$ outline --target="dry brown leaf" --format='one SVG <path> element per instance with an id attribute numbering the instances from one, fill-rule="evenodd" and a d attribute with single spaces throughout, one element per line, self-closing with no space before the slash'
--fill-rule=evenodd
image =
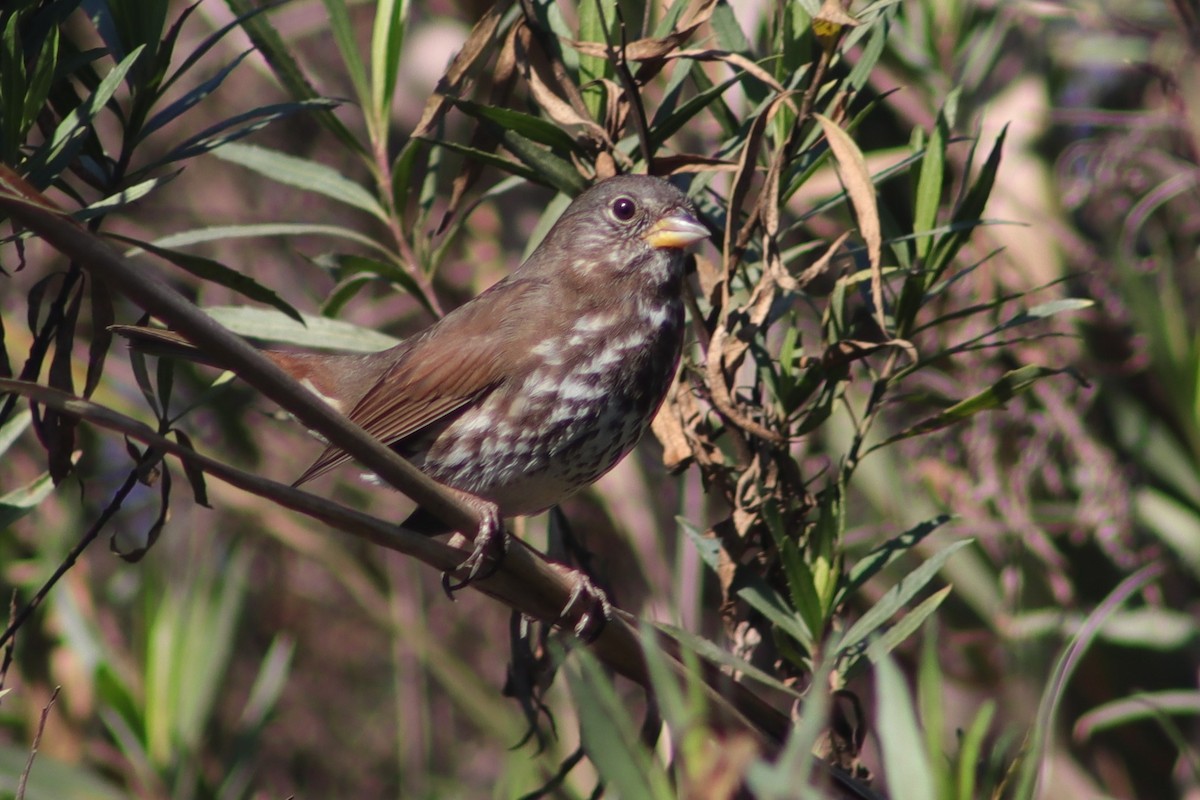
<path id="1" fill-rule="evenodd" d="M 837 162 L 842 181 L 853 205 L 861 234 L 866 244 L 871 273 L 871 291 L 874 303 L 875 320 L 880 330 L 886 332 L 882 283 L 881 251 L 882 237 L 875 188 L 862 153 L 848 133 L 828 118 L 820 114 L 814 114 L 824 133 Z"/>
<path id="2" fill-rule="evenodd" d="M 785 88 L 767 71 L 749 59 L 739 54 L 726 51 L 711 49 L 704 50 L 696 49 L 676 52 L 664 57 L 669 59 L 684 58 L 702 61 L 722 61 L 739 68 L 751 75 L 781 94 L 787 93 Z"/>
<path id="3" fill-rule="evenodd" d="M 704 156 L 697 154 L 680 154 L 671 156 L 656 157 L 652 159 L 648 172 L 653 175 L 666 176 L 691 173 L 714 172 L 734 172 L 738 167 L 735 163 L 727 160 Z"/>
<path id="4" fill-rule="evenodd" d="M 648 37 L 627 43 L 623 48 L 624 57 L 630 61 L 643 61 L 661 59 L 675 50 L 693 34 L 698 28 L 709 20 L 716 6 L 716 0 L 695 0 L 681 15 L 675 29 L 669 34 L 660 38 Z M 609 59 L 611 50 L 608 44 L 600 42 L 589 42 L 567 39 L 567 43 L 580 54 Z"/>
<path id="5" fill-rule="evenodd" d="M 618 175 L 614 158 L 609 151 L 601 151 L 596 157 L 594 165 L 595 171 L 595 177 L 597 181 L 603 180 Z"/>
<path id="6" fill-rule="evenodd" d="M 473 28 L 462 48 L 454 57 L 423 109 L 422 115 L 414 130 L 413 138 L 427 137 L 452 104 L 451 99 L 461 96 L 465 76 L 469 71 L 488 50 L 493 40 L 507 4 L 498 2 L 491 7 Z"/>
<path id="7" fill-rule="evenodd" d="M 816 280 L 826 275 L 833 258 L 851 234 L 847 231 L 841 234 L 826 250 L 818 259 L 802 271 L 799 276 L 793 278 L 785 269 L 781 276 L 776 276 L 776 280 L 788 291 L 805 291 Z"/>
<path id="8" fill-rule="evenodd" d="M 727 203 L 727 221 L 722 250 L 727 270 L 732 269 L 736 264 L 733 253 L 735 242 L 741 238 L 741 229 L 737 228 L 742 208 L 757 167 L 757 157 L 763 141 L 765 128 L 781 100 L 782 95 L 752 121 L 739 157 L 737 172 Z M 745 224 L 753 225 L 752 219 Z M 735 227 L 739 233 L 735 237 Z"/>
<path id="9" fill-rule="evenodd" d="M 685 427 L 683 410 L 680 406 L 679 397 L 688 392 L 679 381 L 675 381 L 658 413 L 651 422 L 651 430 L 663 447 L 663 462 L 666 469 L 672 473 L 685 467 L 694 456 Z"/>
<path id="10" fill-rule="evenodd" d="M 857 19 L 847 13 L 849 5 L 849 0 L 825 0 L 812 22 L 812 26 L 814 34 L 823 47 L 828 51 L 834 48 L 847 28 L 860 25 Z"/>
<path id="11" fill-rule="evenodd" d="M 695 254 L 696 271 L 702 295 L 710 304 L 714 303 L 719 290 L 725 278 L 725 273 L 716 263 L 703 255 Z"/>

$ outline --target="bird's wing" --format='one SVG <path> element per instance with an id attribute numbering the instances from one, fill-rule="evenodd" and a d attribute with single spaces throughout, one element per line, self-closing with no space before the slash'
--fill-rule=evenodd
<path id="1" fill-rule="evenodd" d="M 540 281 L 505 281 L 448 315 L 412 342 L 412 346 L 364 396 L 346 416 L 375 438 L 389 445 L 407 438 L 489 395 L 528 355 L 527 348 L 519 346 L 520 330 L 536 326 L 537 320 L 524 312 L 528 299 L 542 288 Z M 330 446 L 293 485 L 300 485 L 330 470 L 350 459 L 342 449 Z"/>

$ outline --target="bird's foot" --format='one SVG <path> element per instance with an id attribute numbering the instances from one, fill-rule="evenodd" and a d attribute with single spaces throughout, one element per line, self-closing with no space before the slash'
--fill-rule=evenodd
<path id="1" fill-rule="evenodd" d="M 476 581 L 485 579 L 495 573 L 507 552 L 507 536 L 498 509 L 489 503 L 488 507 L 483 509 L 483 519 L 477 531 L 472 552 L 452 573 L 459 574 L 466 572 L 465 577 L 457 581 L 453 581 L 451 571 L 442 574 L 442 587 L 449 598 L 453 599 L 453 594 Z"/>
<path id="2" fill-rule="evenodd" d="M 604 591 L 582 572 L 563 565 L 551 564 L 574 583 L 567 602 L 559 616 L 559 624 L 564 627 L 570 627 L 578 638 L 586 643 L 594 642 L 600 635 L 613 614 L 613 607 Z"/>

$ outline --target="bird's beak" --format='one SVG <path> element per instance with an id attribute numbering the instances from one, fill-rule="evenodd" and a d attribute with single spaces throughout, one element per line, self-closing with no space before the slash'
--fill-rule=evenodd
<path id="1" fill-rule="evenodd" d="M 643 239 L 654 248 L 683 248 L 695 242 L 709 238 L 710 232 L 689 213 L 683 210 L 678 210 L 659 220 L 643 235 Z"/>

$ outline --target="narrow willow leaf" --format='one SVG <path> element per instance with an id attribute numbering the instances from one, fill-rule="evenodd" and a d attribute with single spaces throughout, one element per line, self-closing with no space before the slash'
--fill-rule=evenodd
<path id="1" fill-rule="evenodd" d="M 468 115 L 478 120 L 491 122 L 505 129 L 514 131 L 531 140 L 565 153 L 581 152 L 573 137 L 554 123 L 533 115 L 510 109 L 488 106 L 467 100 L 454 99 L 454 105 Z"/>
<path id="2" fill-rule="evenodd" d="M 744 677 L 749 678 L 767 687 L 798 699 L 803 696 L 795 688 L 784 683 L 769 673 L 738 657 L 711 641 L 681 628 L 657 622 L 654 626 L 705 659 L 719 665 L 730 669 Z"/>
<path id="3" fill-rule="evenodd" d="M 386 253 L 380 245 L 372 239 L 347 227 L 301 223 L 258 223 L 246 225 L 229 225 L 195 229 L 174 234 L 155 240 L 152 244 L 158 247 L 167 248 L 184 247 L 205 242 L 241 238 L 250 238 L 264 236 L 290 236 L 311 235 L 345 239 L 375 250 Z M 126 257 L 135 255 L 144 248 L 137 247 L 125 253 Z"/>
<path id="4" fill-rule="evenodd" d="M 984 209 L 987 205 L 999 166 L 1007 130 L 1006 125 L 998 136 L 986 161 L 974 182 L 967 191 L 955 211 L 951 223 L 952 234 L 942 238 L 934 249 L 929 261 L 925 280 L 926 288 L 939 281 L 955 256 L 969 238 L 975 227 L 979 225 Z"/>
<path id="5" fill-rule="evenodd" d="M 44 178 L 58 174 L 75 156 L 91 128 L 91 122 L 113 96 L 144 50 L 144 45 L 136 48 L 110 71 L 86 100 L 64 117 L 48 140 L 26 164 L 27 171 L 35 183 Z"/>
<path id="6" fill-rule="evenodd" d="M 358 275 L 365 275 L 387 281 L 393 284 L 414 297 L 432 315 L 436 317 L 437 313 L 426 295 L 411 273 L 398 265 L 355 254 L 336 253 L 324 256 L 316 260 L 319 265 L 334 271 L 339 281 Z"/>
<path id="7" fill-rule="evenodd" d="M 841 652 L 845 652 L 863 643 L 878 631 L 934 578 L 945 563 L 953 554 L 970 544 L 973 540 L 967 539 L 953 543 L 932 556 L 911 572 L 907 573 L 884 596 L 850 627 L 842 639 Z"/>
<path id="8" fill-rule="evenodd" d="M 507 149 L 538 176 L 538 182 L 552 187 L 572 197 L 581 193 L 586 187 L 585 181 L 571 162 L 513 130 L 496 128 L 494 132 Z"/>
<path id="9" fill-rule="evenodd" d="M 249 49 L 239 54 L 228 64 L 211 77 L 187 92 L 181 97 L 168 105 L 148 120 L 138 132 L 136 143 L 143 142 L 152 133 L 180 117 L 206 99 L 216 90 L 253 50 Z"/>
<path id="10" fill-rule="evenodd" d="M 12 445 L 28 428 L 32 421 L 32 414 L 27 408 L 14 413 L 0 427 L 0 456 L 10 449 Z"/>
<path id="11" fill-rule="evenodd" d="M 630 716 L 628 706 L 617 694 L 610 678 L 591 654 L 581 648 L 574 651 L 564 668 L 575 702 L 574 707 L 579 717 L 582 745 L 595 766 L 600 777 L 613 791 L 614 796 L 655 800 L 675 797 L 664 770 L 653 761 L 651 755 L 642 744 L 638 732 L 639 727 Z"/>
<path id="12" fill-rule="evenodd" d="M 1085 654 L 1090 648 L 1108 618 L 1115 613 L 1131 598 L 1164 574 L 1165 565 L 1154 561 L 1122 580 L 1087 617 L 1079 630 L 1066 645 L 1058 657 L 1050 679 L 1043 688 L 1035 721 L 1031 728 L 1031 735 L 1015 781 L 1015 797 L 1027 798 L 1040 797 L 1039 784 L 1044 780 L 1046 752 L 1051 733 L 1058 723 L 1058 712 L 1066 694 L 1066 688 Z"/>
<path id="13" fill-rule="evenodd" d="M 704 536 L 702 532 L 685 519 L 681 517 L 676 517 L 680 527 L 685 533 L 696 549 L 702 561 L 716 574 L 720 564 L 721 544 L 714 538 Z"/>
<path id="14" fill-rule="evenodd" d="M 812 655 L 815 643 L 814 635 L 807 627 L 803 619 L 790 607 L 781 595 L 760 579 L 753 577 L 735 581 L 735 594 L 768 619 L 774 626 L 794 639 L 803 649 L 806 655 Z"/>
<path id="15" fill-rule="evenodd" d="M 458 153 L 498 169 L 507 174 L 517 175 L 539 185 L 550 185 L 536 171 L 527 167 L 521 163 L 497 154 L 446 140 L 424 138 L 420 140 Z"/>
<path id="16" fill-rule="evenodd" d="M 1141 721 L 1157 718 L 1161 715 L 1174 715 L 1200 718 L 1200 692 L 1192 690 L 1164 690 L 1136 692 L 1130 696 L 1102 703 L 1080 716 L 1074 726 L 1075 739 L 1084 741 L 1103 731 Z"/>
<path id="17" fill-rule="evenodd" d="M 837 160 L 843 182 L 854 209 L 860 232 L 866 244 L 872 278 L 871 283 L 875 320 L 881 331 L 887 331 L 885 316 L 885 300 L 883 296 L 881 264 L 882 236 L 874 185 L 863 154 L 848 133 L 830 119 L 815 113 L 814 118 L 818 121 Z"/>
<path id="18" fill-rule="evenodd" d="M 360 53 L 360 47 L 356 39 L 354 29 L 347 3 L 343 0 L 323 0 L 331 25 L 333 36 L 353 86 L 360 106 L 364 108 L 371 108 L 371 95 L 366 69 Z"/>
<path id="19" fill-rule="evenodd" d="M 874 640 L 867 653 L 872 662 L 877 663 L 878 659 L 908 639 L 940 606 L 952 590 L 953 586 L 945 586 L 920 603 Z"/>
<path id="20" fill-rule="evenodd" d="M 995 700 L 988 699 L 983 703 L 961 740 L 957 762 L 957 793 L 954 797 L 963 798 L 977 797 L 976 784 L 979 766 L 987 757 L 984 747 L 986 737 L 996 710 Z"/>
<path id="21" fill-rule="evenodd" d="M 649 128 L 649 135 L 652 151 L 663 145 L 667 139 L 694 119 L 697 115 L 706 110 L 733 85 L 742 81 L 746 77 L 744 73 L 739 73 L 724 81 L 706 88 L 673 111 L 666 114 L 667 110 L 660 106 Z M 660 114 L 663 118 L 659 119 Z"/>
<path id="22" fill-rule="evenodd" d="M 280 183 L 320 194 L 336 201 L 365 211 L 380 220 L 386 222 L 387 214 L 374 197 L 361 186 L 331 167 L 312 161 L 254 145 L 229 143 L 214 153 L 223 160 L 243 166 Z"/>
<path id="23" fill-rule="evenodd" d="M 217 306 L 201 309 L 223 326 L 239 335 L 264 341 L 288 344 L 300 347 L 359 352 L 372 352 L 389 348 L 399 343 L 399 339 L 363 326 L 315 315 L 301 314 L 302 323 L 275 310 L 245 306 Z"/>
<path id="24" fill-rule="evenodd" d="M 148 172 L 159 166 L 175 161 L 188 159 L 217 149 L 258 131 L 275 122 L 289 117 L 299 112 L 328 110 L 339 105 L 340 101 L 324 98 L 316 98 L 309 100 L 263 106 L 221 121 L 184 140 L 148 166 L 138 169 L 139 174 Z"/>
<path id="25" fill-rule="evenodd" d="M 177 170 L 172 173 L 147 180 L 125 188 L 116 193 L 90 204 L 85 208 L 73 214 L 72 217 L 78 221 L 85 221 L 104 215 L 134 202 L 144 197 L 161 185 L 169 182 L 179 175 L 181 170 Z"/>
<path id="26" fill-rule="evenodd" d="M 880 443 L 877 448 L 905 439 L 935 431 L 960 422 L 982 412 L 1003 407 L 1006 403 L 1029 389 L 1039 380 L 1066 372 L 1066 369 L 1056 369 L 1034 365 L 1028 365 L 1008 372 L 990 387 L 949 407 L 943 411 Z"/>
<path id="27" fill-rule="evenodd" d="M 23 517 L 35 509 L 41 502 L 53 492 L 55 485 L 49 472 L 45 472 L 30 482 L 18 488 L 12 490 L 0 497 L 0 531 L 4 530 L 17 520 Z"/>
<path id="28" fill-rule="evenodd" d="M 901 794 L 906 800 L 935 800 L 934 784 L 928 756 L 923 747 L 924 738 L 914 712 L 912 697 L 902 673 L 890 657 L 882 656 L 876 666 L 877 717 L 874 727 L 878 735 L 883 758 L 883 770 L 891 787 L 903 787 Z"/>
<path id="29" fill-rule="evenodd" d="M 226 0 L 226 4 L 239 15 L 240 25 L 270 66 L 272 72 L 292 97 L 299 102 L 306 102 L 318 99 L 318 92 L 309 82 L 298 62 L 291 46 L 285 43 L 275 25 L 263 15 L 257 13 L 261 7 L 252 4 L 252 0 Z M 320 124 L 335 135 L 341 144 L 356 154 L 366 155 L 366 149 L 339 118 L 328 109 L 317 109 L 314 116 Z"/>
<path id="30" fill-rule="evenodd" d="M 924 149 L 921 169 L 916 190 L 913 229 L 919 236 L 916 241 L 916 256 L 923 261 L 928 255 L 933 243 L 932 234 L 921 235 L 933 228 L 936 221 L 937 211 L 941 204 L 945 164 L 945 152 L 949 136 L 948 123 L 944 111 L 939 113 Z"/>
<path id="31" fill-rule="evenodd" d="M 135 245 L 177 266 L 200 279 L 228 288 L 250 299 L 273 307 L 299 321 L 301 317 L 298 311 L 275 292 L 252 278 L 228 267 L 216 260 L 163 247 L 116 234 L 108 234 L 112 238 Z"/>
<path id="32" fill-rule="evenodd" d="M 899 535 L 885 542 L 857 561 L 848 572 L 845 583 L 835 601 L 835 605 L 841 604 L 869 580 L 902 555 L 911 550 L 939 527 L 951 519 L 951 515 L 943 514 L 930 520 L 920 523 Z"/>
<path id="33" fill-rule="evenodd" d="M 376 5 L 371 44 L 371 112 L 378 122 L 385 125 L 390 116 L 392 99 L 394 95 L 406 29 L 406 20 L 409 4 L 408 0 L 380 0 Z"/>

